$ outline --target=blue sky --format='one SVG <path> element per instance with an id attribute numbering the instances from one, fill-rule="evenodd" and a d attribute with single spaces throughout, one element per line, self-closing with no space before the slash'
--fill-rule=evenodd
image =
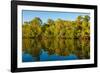
<path id="1" fill-rule="evenodd" d="M 55 20 L 59 18 L 63 19 L 64 20 L 74 20 L 78 17 L 76 16 L 83 15 L 81 16 L 88 15 L 90 14 L 88 13 L 82 13 L 68 12 L 60 12 L 48 11 L 50 12 L 46 11 L 41 11 L 27 10 L 23 10 L 22 13 L 23 23 L 26 21 L 31 21 L 34 17 L 38 17 L 43 21 L 41 22 L 45 22 L 43 23 L 47 22 L 48 19 L 52 19 Z"/>

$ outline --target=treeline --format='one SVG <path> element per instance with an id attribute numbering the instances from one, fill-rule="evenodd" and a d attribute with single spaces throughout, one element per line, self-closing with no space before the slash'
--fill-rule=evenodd
<path id="1" fill-rule="evenodd" d="M 28 22 L 24 22 L 24 24 L 22 26 L 22 37 L 25 38 L 37 38 L 41 39 L 56 38 L 70 39 L 69 38 L 71 39 L 74 38 L 78 39 L 76 38 L 89 39 L 90 37 L 90 21 L 89 23 L 90 17 L 86 15 L 87 16 L 79 16 L 75 19 L 77 20 L 71 21 L 67 20 L 63 20 L 59 18 L 56 20 L 48 19 L 46 23 L 43 23 L 41 19 L 38 17 L 36 17 L 32 20 Z"/>

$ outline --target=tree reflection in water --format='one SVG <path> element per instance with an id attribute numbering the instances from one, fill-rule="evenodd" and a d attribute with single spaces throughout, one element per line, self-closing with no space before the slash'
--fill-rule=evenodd
<path id="1" fill-rule="evenodd" d="M 22 60 L 24 62 L 28 62 L 43 61 L 49 61 L 64 60 L 68 60 L 83 59 L 89 59 L 90 57 L 90 40 L 84 39 L 81 40 L 77 39 L 46 39 L 42 40 L 34 39 L 27 39 L 29 38 L 25 39 L 23 37 L 22 46 L 23 49 L 21 50 L 23 51 Z M 26 56 L 27 53 L 29 56 Z M 29 59 L 31 60 L 28 60 Z"/>

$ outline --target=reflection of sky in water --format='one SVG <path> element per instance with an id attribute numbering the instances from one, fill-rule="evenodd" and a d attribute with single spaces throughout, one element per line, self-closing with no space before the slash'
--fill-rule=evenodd
<path id="1" fill-rule="evenodd" d="M 55 54 L 51 55 L 48 55 L 48 53 L 42 50 L 42 52 L 40 56 L 39 55 L 40 61 L 50 61 L 63 60 L 73 60 L 78 59 L 77 56 L 76 56 L 72 54 L 71 54 L 67 56 L 59 56 Z M 33 57 L 29 54 L 25 53 L 23 53 L 22 58 L 23 62 L 34 62 L 36 58 L 37 57 Z"/>
<path id="2" fill-rule="evenodd" d="M 90 59 L 90 47 L 89 40 L 85 41 L 87 40 L 68 39 L 64 40 L 66 39 L 49 39 L 45 40 L 31 39 L 23 39 L 22 48 L 23 48 L 22 51 L 23 52 L 22 57 L 22 61 L 25 62 L 29 62 L 44 61 L 50 61 L 65 60 L 69 60 L 84 59 Z"/>

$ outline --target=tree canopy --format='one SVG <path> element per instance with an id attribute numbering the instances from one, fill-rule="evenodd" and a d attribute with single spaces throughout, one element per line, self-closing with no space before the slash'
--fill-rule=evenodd
<path id="1" fill-rule="evenodd" d="M 42 23 L 44 22 L 38 17 L 33 18 L 32 20 L 28 22 L 24 22 L 24 24 L 22 26 L 22 37 L 25 38 L 37 38 L 37 37 L 42 39 L 42 38 L 46 39 L 51 38 L 61 38 L 65 39 L 78 38 L 89 38 L 90 36 L 90 21 L 89 23 L 90 17 L 86 15 L 87 16 L 79 16 L 75 19 L 77 20 L 70 21 L 72 20 L 64 20 L 60 18 L 56 19 L 58 20 L 49 19 L 49 17 L 46 23 Z"/>

